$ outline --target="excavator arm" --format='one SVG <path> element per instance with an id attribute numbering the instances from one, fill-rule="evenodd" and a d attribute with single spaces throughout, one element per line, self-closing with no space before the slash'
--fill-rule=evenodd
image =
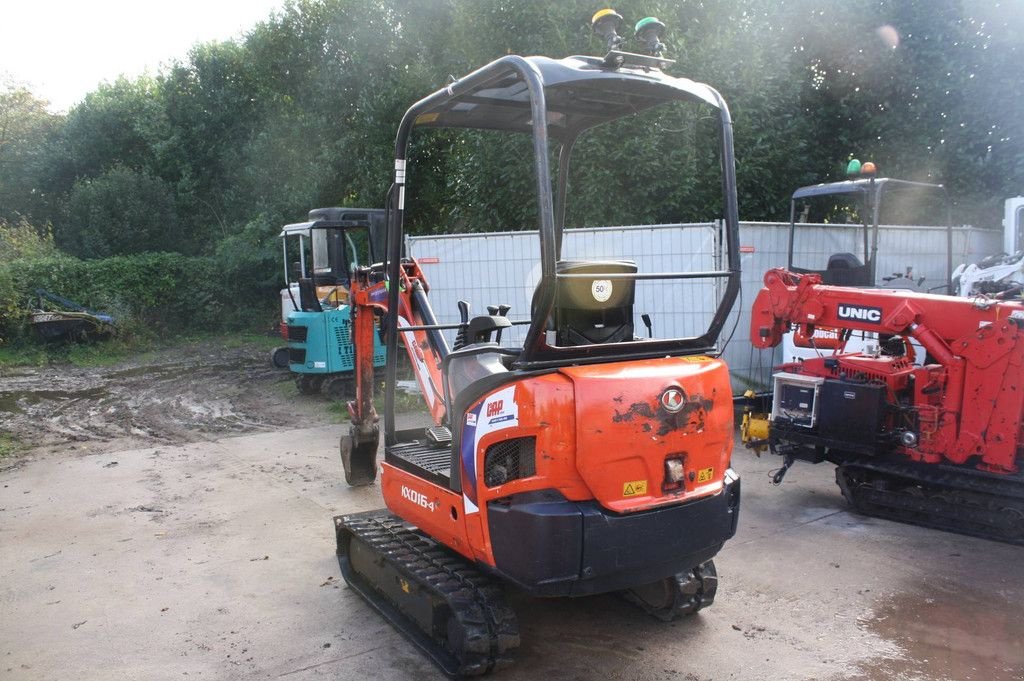
<path id="1" fill-rule="evenodd" d="M 377 333 L 376 316 L 388 314 L 388 284 L 379 268 L 363 267 L 353 273 L 351 293 L 352 317 L 352 338 L 355 356 L 356 396 L 347 406 L 352 423 L 348 433 L 341 438 L 341 452 L 348 484 L 353 485 L 371 484 L 376 476 L 376 453 L 379 442 L 379 418 L 373 403 L 375 376 L 373 357 L 374 342 L 373 334 Z M 448 352 L 447 343 L 437 328 L 425 296 L 428 286 L 416 260 L 403 261 L 400 273 L 398 304 L 398 330 L 420 388 L 435 424 L 440 425 L 445 421 L 446 413 L 441 368 L 444 357 Z"/>

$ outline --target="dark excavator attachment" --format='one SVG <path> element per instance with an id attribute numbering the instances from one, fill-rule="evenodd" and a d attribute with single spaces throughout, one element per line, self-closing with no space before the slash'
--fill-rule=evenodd
<path id="1" fill-rule="evenodd" d="M 376 459 L 379 440 L 379 428 L 374 425 L 364 431 L 356 426 L 351 427 L 348 434 L 342 436 L 340 442 L 341 457 L 345 473 L 346 482 L 351 486 L 371 485 L 375 480 L 377 471 Z"/>
<path id="2" fill-rule="evenodd" d="M 967 467 L 905 463 L 880 460 L 854 459 L 839 465 L 836 470 L 837 483 L 847 501 L 861 514 L 1016 544 L 1024 543 L 1024 476 L 990 474 Z"/>
<path id="3" fill-rule="evenodd" d="M 384 509 L 364 513 L 335 517 L 338 559 L 345 581 L 395 627 L 426 654 L 450 677 L 482 675 L 510 664 L 520 639 L 515 613 L 506 605 L 501 587 L 464 559 L 418 531 L 412 526 Z"/>
<path id="4" fill-rule="evenodd" d="M 634 603 L 653 616 L 666 622 L 695 613 L 713 603 L 717 589 L 717 573 L 713 561 L 709 560 L 687 572 L 680 573 L 668 578 L 622 592 L 626 599 Z"/>

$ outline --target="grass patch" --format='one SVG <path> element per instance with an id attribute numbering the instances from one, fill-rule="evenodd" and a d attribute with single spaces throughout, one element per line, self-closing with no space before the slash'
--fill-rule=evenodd
<path id="1" fill-rule="evenodd" d="M 276 384 L 276 388 L 282 396 L 291 399 L 296 398 L 300 395 L 298 387 L 294 377 L 289 370 L 285 369 L 281 373 L 287 372 L 292 379 L 293 380 L 282 380 Z"/>
<path id="2" fill-rule="evenodd" d="M 427 406 L 423 398 L 420 394 L 412 394 L 398 389 L 395 394 L 395 409 L 396 413 L 406 413 L 426 410 Z M 375 397 L 374 404 L 379 413 L 383 413 L 384 405 L 384 399 L 383 390 Z"/>
<path id="3" fill-rule="evenodd" d="M 347 423 L 350 421 L 346 401 L 332 401 L 327 404 L 326 411 L 330 416 L 333 423 Z"/>
<path id="4" fill-rule="evenodd" d="M 156 342 L 153 338 L 135 336 L 127 334 L 102 341 L 77 342 L 55 342 L 43 343 L 30 338 L 22 338 L 0 347 L 0 368 L 20 366 L 42 366 L 48 364 L 70 364 L 81 367 L 105 366 L 119 362 L 129 356 L 133 356 L 152 348 Z"/>
<path id="5" fill-rule="evenodd" d="M 49 356 L 43 347 L 31 346 L 24 347 L 17 345 L 9 345 L 7 346 L 0 346 L 0 369 L 9 367 L 22 366 L 41 366 L 49 363 Z"/>
<path id="6" fill-rule="evenodd" d="M 151 349 L 153 342 L 134 340 L 112 339 L 104 342 L 78 344 L 66 346 L 66 353 L 65 358 L 68 363 L 84 368 L 109 366 Z"/>
<path id="7" fill-rule="evenodd" d="M 395 413 L 406 413 L 426 410 L 426 404 L 419 394 L 410 394 L 403 391 L 396 391 L 395 400 Z M 326 406 L 326 410 L 334 422 L 343 423 L 349 423 L 349 415 L 346 403 L 351 399 L 355 399 L 354 394 L 343 400 L 329 401 Z M 383 382 L 379 382 L 375 387 L 373 402 L 374 408 L 377 414 L 383 417 L 384 413 L 384 389 Z"/>
<path id="8" fill-rule="evenodd" d="M 235 349 L 245 347 L 253 347 L 261 349 L 266 349 L 268 351 L 286 344 L 279 334 L 240 333 L 223 337 L 222 343 L 224 348 L 229 349 Z"/>
<path id="9" fill-rule="evenodd" d="M 23 443 L 12 435 L 8 433 L 0 433 L 0 458 L 12 456 L 18 453 L 24 449 Z"/>
<path id="10" fill-rule="evenodd" d="M 69 364 L 84 368 L 110 366 L 131 358 L 144 361 L 155 351 L 187 346 L 193 344 L 205 344 L 216 345 L 226 349 L 252 348 L 259 351 L 269 350 L 284 344 L 280 336 L 249 332 L 239 333 L 200 334 L 165 337 L 149 334 L 138 334 L 126 333 L 104 341 L 81 342 L 42 343 L 30 338 L 19 339 L 0 346 L 0 369 L 21 366 L 42 366 L 48 364 Z"/>

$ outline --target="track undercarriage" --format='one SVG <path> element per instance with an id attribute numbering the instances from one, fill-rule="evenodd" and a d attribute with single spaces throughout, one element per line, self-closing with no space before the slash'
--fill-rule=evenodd
<path id="1" fill-rule="evenodd" d="M 843 461 L 836 469 L 836 479 L 845 499 L 862 514 L 1015 544 L 1024 544 L 1024 476 L 987 474 L 965 466 L 929 465 L 858 457 Z"/>
<path id="2" fill-rule="evenodd" d="M 519 644 L 518 624 L 513 611 L 506 605 L 501 587 L 462 558 L 415 530 L 412 526 L 385 510 L 335 517 L 339 563 L 346 582 L 450 676 L 476 676 L 504 667 L 512 663 L 512 654 Z"/>
<path id="3" fill-rule="evenodd" d="M 710 560 L 692 569 L 663 580 L 631 589 L 622 593 L 624 597 L 658 619 L 667 622 L 693 614 L 713 603 L 717 589 L 717 572 L 713 561 Z"/>
<path id="4" fill-rule="evenodd" d="M 338 559 L 345 581 L 450 677 L 477 676 L 510 666 L 520 642 L 517 618 L 505 601 L 502 584 L 385 509 L 335 517 Z M 713 561 L 708 561 L 692 569 L 660 581 L 622 592 L 623 597 L 665 622 L 695 613 L 713 603 L 717 587 L 717 575 Z"/>

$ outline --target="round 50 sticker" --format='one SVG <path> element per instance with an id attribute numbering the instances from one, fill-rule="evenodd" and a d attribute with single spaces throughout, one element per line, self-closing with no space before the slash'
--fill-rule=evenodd
<path id="1" fill-rule="evenodd" d="M 593 280 L 591 288 L 593 298 L 598 302 L 607 302 L 612 295 L 613 287 L 611 280 Z"/>

